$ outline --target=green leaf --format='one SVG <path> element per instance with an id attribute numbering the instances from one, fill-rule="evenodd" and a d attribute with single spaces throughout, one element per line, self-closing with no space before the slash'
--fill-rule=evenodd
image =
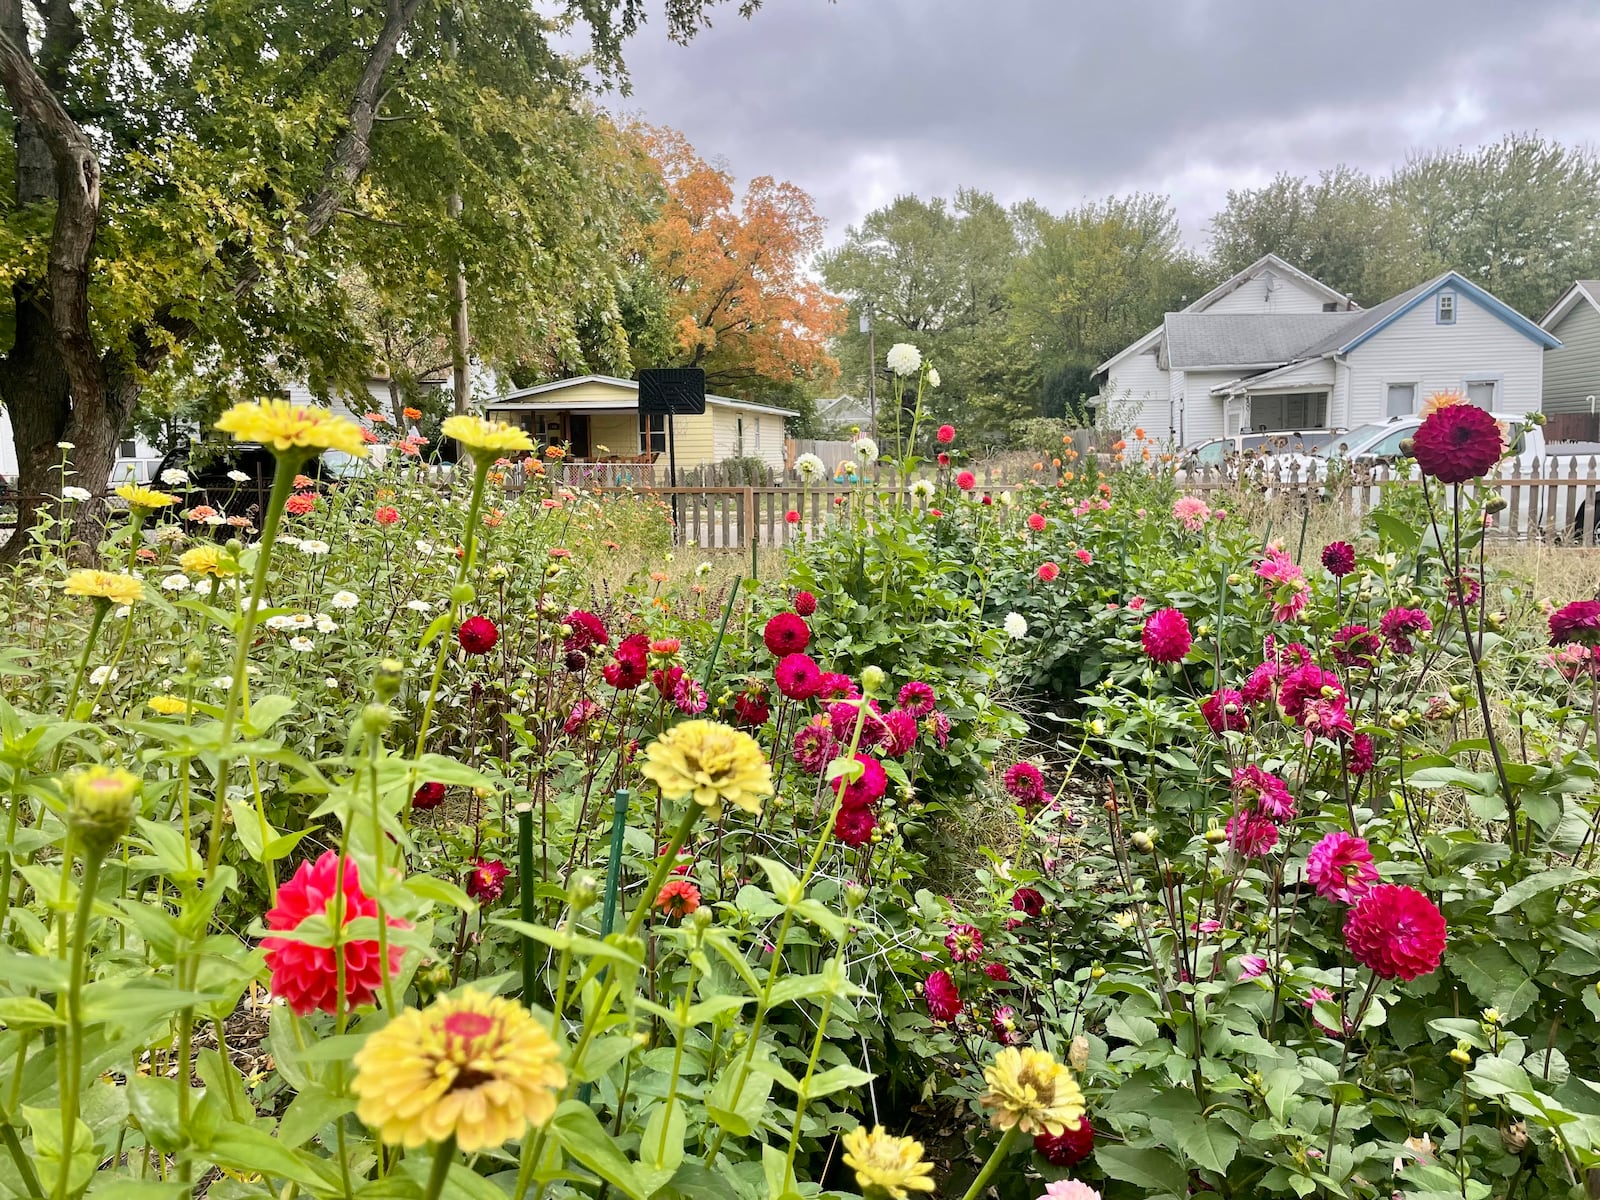
<path id="1" fill-rule="evenodd" d="M 415 874 L 406 877 L 404 886 L 420 898 L 467 913 L 473 913 L 478 907 L 477 902 L 473 900 L 455 883 L 428 875 Z"/>
<path id="2" fill-rule="evenodd" d="M 634 1165 L 607 1134 L 588 1105 L 576 1100 L 569 1100 L 559 1107 L 549 1127 L 564 1149 L 582 1164 L 634 1200 L 648 1200 L 655 1187 L 645 1189 Z"/>
<path id="3" fill-rule="evenodd" d="M 873 1073 L 848 1064 L 833 1067 L 812 1077 L 805 1089 L 808 1098 L 818 1098 L 846 1088 L 863 1087 L 875 1078 Z"/>
<path id="4" fill-rule="evenodd" d="M 1096 1162 L 1104 1173 L 1111 1178 L 1134 1184 L 1156 1193 L 1184 1196 L 1188 1195 L 1188 1173 L 1179 1161 L 1165 1150 L 1124 1146 L 1103 1146 L 1095 1151 Z"/>
<path id="5" fill-rule="evenodd" d="M 748 1137 L 758 1125 L 767 1105 L 774 1080 L 768 1075 L 751 1072 L 735 1095 L 739 1071 L 729 1070 L 722 1074 L 706 1101 L 706 1113 L 722 1128 L 737 1137 Z"/>
<path id="6" fill-rule="evenodd" d="M 1238 1151 L 1240 1139 L 1214 1115 L 1175 1125 L 1178 1147 L 1195 1163 L 1205 1169 L 1224 1173 Z"/>
<path id="7" fill-rule="evenodd" d="M 351 1098 L 334 1095 L 314 1086 L 300 1091 L 283 1115 L 278 1130 L 278 1140 L 290 1149 L 299 1147 L 320 1131 L 345 1114 L 354 1111 L 355 1105 Z"/>
<path id="8" fill-rule="evenodd" d="M 17 1031 L 46 1027 L 66 1023 L 51 1007 L 35 997 L 22 996 L 0 998 L 0 1026 Z"/>
<path id="9" fill-rule="evenodd" d="M 174 1153 L 184 1145 L 185 1139 L 179 1119 L 179 1081 L 174 1079 L 137 1075 L 131 1075 L 127 1087 L 130 1112 L 149 1143 L 163 1153 Z"/>
<path id="10" fill-rule="evenodd" d="M 1498 915 L 1513 911 L 1523 905 L 1534 896 L 1553 888 L 1563 887 L 1575 881 L 1593 879 L 1592 872 L 1569 866 L 1561 866 L 1538 873 L 1513 884 L 1495 903 L 1491 909 L 1491 915 Z"/>
<path id="11" fill-rule="evenodd" d="M 293 1181 L 314 1192 L 320 1192 L 325 1181 L 302 1153 L 288 1148 L 261 1128 L 230 1122 L 218 1130 L 204 1151 L 204 1157 L 223 1167 L 237 1171 L 252 1172 L 279 1179 Z"/>
<path id="12" fill-rule="evenodd" d="M 640 1143 L 639 1152 L 640 1162 L 651 1170 L 665 1172 L 669 1177 L 675 1173 L 684 1157 L 684 1138 L 688 1127 L 683 1103 L 675 1098 L 669 1103 L 657 1104 L 652 1110 Z"/>
<path id="13" fill-rule="evenodd" d="M 41 1183 L 48 1192 L 54 1192 L 62 1176 L 63 1118 L 60 1109 L 39 1109 L 23 1105 L 23 1113 L 33 1135 L 33 1153 Z M 92 1176 L 99 1158 L 91 1128 L 80 1118 L 75 1118 L 70 1168 L 67 1173 L 68 1191 L 75 1192 L 85 1187 Z"/>
<path id="14" fill-rule="evenodd" d="M 780 904 L 787 906 L 797 905 L 803 897 L 803 892 L 798 879 L 787 866 L 776 860 L 754 855 L 754 860 L 762 869 L 769 881 L 773 895 Z"/>

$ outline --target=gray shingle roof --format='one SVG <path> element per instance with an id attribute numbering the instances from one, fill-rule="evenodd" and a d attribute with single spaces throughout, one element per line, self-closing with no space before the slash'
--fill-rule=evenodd
<path id="1" fill-rule="evenodd" d="M 1360 324 L 1364 328 L 1368 318 L 1386 309 L 1386 304 L 1378 309 L 1353 313 L 1169 313 L 1165 319 L 1166 350 L 1169 368 L 1183 370 L 1213 367 L 1278 365 L 1306 355 L 1305 348 Z M 1349 339 L 1340 337 L 1338 345 Z"/>

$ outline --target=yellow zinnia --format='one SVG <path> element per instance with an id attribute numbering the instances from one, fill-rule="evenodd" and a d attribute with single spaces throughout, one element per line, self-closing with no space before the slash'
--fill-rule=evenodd
<path id="1" fill-rule="evenodd" d="M 125 483 L 116 488 L 114 494 L 128 503 L 136 512 L 145 513 L 176 504 L 179 500 L 176 496 L 142 485 L 131 483 Z"/>
<path id="2" fill-rule="evenodd" d="M 181 570 L 187 573 L 205 576 L 228 576 L 237 573 L 238 567 L 237 561 L 220 547 L 214 544 L 200 544 L 186 551 L 179 557 L 178 564 Z"/>
<path id="3" fill-rule="evenodd" d="M 117 604 L 133 604 L 143 599 L 143 583 L 131 574 L 94 569 L 81 569 L 71 572 L 66 578 L 64 587 L 67 595 L 91 597 L 105 600 Z"/>
<path id="4" fill-rule="evenodd" d="M 989 1090 L 979 1098 L 983 1106 L 993 1110 L 992 1121 L 996 1128 L 1003 1130 L 1019 1127 L 1024 1134 L 1033 1135 L 1043 1132 L 1058 1136 L 1068 1128 L 1077 1129 L 1085 1113 L 1084 1097 L 1070 1069 L 1057 1061 L 1047 1051 L 1026 1047 L 1002 1049 L 983 1074 Z"/>
<path id="5" fill-rule="evenodd" d="M 231 433 L 237 441 L 261 443 L 275 452 L 337 450 L 355 457 L 367 457 L 368 450 L 358 425 L 325 409 L 294 405 L 288 401 L 275 399 L 237 404 L 222 414 L 215 427 L 221 431 Z"/>
<path id="6" fill-rule="evenodd" d="M 647 747 L 642 772 L 659 786 L 662 796 L 670 800 L 690 799 L 708 809 L 713 819 L 720 814 L 724 802 L 753 814 L 760 814 L 762 797 L 773 794 L 771 769 L 757 742 L 746 733 L 712 720 L 689 720 L 672 727 Z"/>
<path id="7" fill-rule="evenodd" d="M 533 450 L 533 444 L 527 432 L 521 428 L 471 415 L 456 415 L 445 420 L 441 426 L 442 434 L 459 442 L 470 450 L 486 454 L 498 455 L 518 451 L 528 452 Z"/>
<path id="8" fill-rule="evenodd" d="M 357 1115 L 387 1143 L 415 1147 L 455 1136 L 458 1147 L 467 1154 L 495 1147 L 551 1120 L 568 1073 L 559 1061 L 560 1050 L 545 1028 L 518 1002 L 468 988 L 459 998 L 442 998 L 425 1010 L 407 1009 L 369 1039 L 352 1060 L 357 1071 L 351 1086 L 358 1100 Z"/>
<path id="9" fill-rule="evenodd" d="M 931 1177 L 932 1165 L 922 1160 L 923 1146 L 914 1138 L 893 1136 L 881 1127 L 874 1127 L 870 1132 L 864 1127 L 859 1127 L 843 1135 L 844 1163 L 855 1171 L 857 1182 L 867 1200 L 909 1200 L 910 1192 L 933 1192 L 936 1186 Z"/>
<path id="10" fill-rule="evenodd" d="M 163 715 L 175 715 L 183 713 L 187 710 L 188 706 L 183 699 L 167 694 L 161 694 L 150 697 L 146 703 L 151 710 Z"/>

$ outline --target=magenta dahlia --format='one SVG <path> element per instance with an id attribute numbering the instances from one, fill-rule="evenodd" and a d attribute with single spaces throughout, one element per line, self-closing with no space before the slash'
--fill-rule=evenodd
<path id="1" fill-rule="evenodd" d="M 1296 811 L 1296 802 L 1285 781 L 1254 764 L 1250 764 L 1235 770 L 1231 783 L 1232 789 L 1244 807 L 1258 809 L 1274 821 L 1292 820 Z"/>
<path id="2" fill-rule="evenodd" d="M 887 789 L 888 777 L 883 765 L 876 758 L 857 752 L 855 759 L 862 767 L 861 775 L 847 782 L 842 775 L 834 786 L 839 790 L 841 806 L 847 808 L 871 806 L 881 799 Z"/>
<path id="3" fill-rule="evenodd" d="M 924 998 L 930 1015 L 934 1020 L 946 1022 L 954 1020 L 962 1011 L 962 1003 L 956 985 L 949 973 L 943 970 L 936 970 L 928 976 L 924 985 Z"/>
<path id="4" fill-rule="evenodd" d="M 609 638 L 608 632 L 602 620 L 595 614 L 586 610 L 575 610 L 570 612 L 563 623 L 570 631 L 565 638 L 565 644 L 568 650 L 583 651 L 595 646 L 604 646 L 608 644 Z"/>
<path id="5" fill-rule="evenodd" d="M 775 685 L 786 698 L 797 700 L 803 700 L 814 696 L 824 676 L 814 660 L 802 653 L 794 653 L 786 656 L 779 661 L 774 670 Z"/>
<path id="6" fill-rule="evenodd" d="M 1349 774 L 1359 777 L 1366 775 L 1374 766 L 1376 755 L 1376 747 L 1373 737 L 1366 733 L 1356 733 L 1350 742 L 1346 765 Z"/>
<path id="7" fill-rule="evenodd" d="M 979 962 L 983 955 L 984 943 L 981 931 L 971 924 L 959 923 L 951 926 L 943 940 L 953 962 Z"/>
<path id="8" fill-rule="evenodd" d="M 1484 475 L 1500 460 L 1504 447 L 1503 431 L 1493 416 L 1475 405 L 1461 403 L 1438 408 L 1426 417 L 1412 438 L 1413 446 L 1412 454 L 1423 474 L 1448 484 L 1458 484 Z"/>
<path id="9" fill-rule="evenodd" d="M 1352 906 L 1345 924 L 1345 941 L 1355 959 L 1381 977 L 1408 980 L 1434 972 L 1440 964 L 1447 940 L 1447 923 L 1435 903 L 1418 891 L 1405 885 L 1380 884 L 1373 887 Z"/>
<path id="10" fill-rule="evenodd" d="M 878 827 L 877 817 L 869 807 L 858 808 L 841 808 L 835 818 L 834 835 L 837 840 L 850 847 L 860 847 L 870 842 L 873 833 Z"/>
<path id="11" fill-rule="evenodd" d="M 1200 709 L 1210 729 L 1217 734 L 1229 731 L 1245 731 L 1248 727 L 1248 716 L 1243 695 L 1235 689 L 1219 689 L 1201 703 Z"/>
<path id="12" fill-rule="evenodd" d="M 1154 661 L 1160 663 L 1179 663 L 1189 652 L 1192 646 L 1192 637 L 1187 619 L 1181 611 L 1174 608 L 1164 608 L 1150 614 L 1146 619 L 1143 627 L 1141 639 L 1144 651 Z"/>
<path id="13" fill-rule="evenodd" d="M 1574 643 L 1592 647 L 1600 644 L 1600 602 L 1592 600 L 1581 600 L 1567 603 L 1549 616 L 1550 641 L 1553 646 Z"/>
<path id="14" fill-rule="evenodd" d="M 1003 776 L 1003 781 L 1006 792 L 1015 800 L 1026 807 L 1037 805 L 1041 800 L 1045 791 L 1043 777 L 1038 767 L 1028 762 L 1018 762 L 1007 768 Z"/>
<path id="15" fill-rule="evenodd" d="M 461 623 L 457 635 L 460 646 L 468 654 L 481 655 L 490 651 L 498 641 L 499 632 L 493 621 L 486 616 L 476 615 L 468 618 Z"/>
<path id="16" fill-rule="evenodd" d="M 915 746 L 919 731 L 918 718 L 906 709 L 895 709 L 883 715 L 882 722 L 884 732 L 879 744 L 887 757 L 900 758 L 909 753 Z"/>
<path id="17" fill-rule="evenodd" d="M 937 693 L 931 685 L 923 681 L 917 680 L 906 683 L 900 690 L 897 697 L 899 706 L 911 712 L 919 718 L 927 715 L 932 712 L 937 702 Z"/>
<path id="18" fill-rule="evenodd" d="M 1287 718 L 1297 724 L 1303 724 L 1306 704 L 1311 700 L 1326 695 L 1325 689 L 1330 689 L 1342 697 L 1343 691 L 1337 675 L 1313 663 L 1308 662 L 1289 671 L 1282 677 L 1278 697 L 1280 707 Z"/>
<path id="19" fill-rule="evenodd" d="M 766 624 L 763 633 L 763 639 L 770 652 L 779 657 L 804 651 L 810 640 L 810 630 L 804 618 L 793 612 L 776 613 Z"/>
<path id="20" fill-rule="evenodd" d="M 1430 618 L 1422 610 L 1396 606 L 1387 611 L 1380 620 L 1380 629 L 1386 642 L 1396 654 L 1411 655 L 1415 648 L 1411 639 L 1413 635 L 1431 632 L 1432 626 Z"/>
<path id="21" fill-rule="evenodd" d="M 1343 578 L 1355 570 L 1356 560 L 1354 548 L 1348 543 L 1343 541 L 1335 541 L 1325 546 L 1321 553 L 1321 562 L 1328 571 L 1337 578 Z"/>
<path id="22" fill-rule="evenodd" d="M 1230 846 L 1243 858 L 1262 857 L 1276 845 L 1279 837 L 1278 827 L 1264 812 L 1254 809 L 1247 809 L 1234 814 L 1227 823 L 1226 832 Z"/>
<path id="23" fill-rule="evenodd" d="M 1333 657 L 1341 666 L 1371 668 L 1375 665 L 1377 656 L 1382 646 L 1381 638 L 1366 626 L 1359 624 L 1353 624 L 1342 627 L 1334 636 L 1331 645 Z"/>
<path id="24" fill-rule="evenodd" d="M 1042 914 L 1044 907 L 1044 898 L 1038 890 L 1030 887 L 1019 887 L 1013 894 L 1011 905 L 1013 910 L 1024 913 L 1028 917 L 1037 917 Z"/>
<path id="25" fill-rule="evenodd" d="M 794 600 L 794 611 L 802 617 L 808 617 L 815 613 L 818 606 L 818 599 L 812 592 L 802 590 L 796 593 Z"/>
<path id="26" fill-rule="evenodd" d="M 1364 896 L 1379 878 L 1367 840 L 1342 831 L 1327 833 L 1309 852 L 1306 867 L 1306 877 L 1322 898 L 1351 904 Z"/>
<path id="27" fill-rule="evenodd" d="M 820 775 L 832 759 L 835 745 L 830 726 L 824 716 L 814 718 L 798 730 L 793 740 L 792 753 L 793 760 L 803 770 L 814 775 Z"/>

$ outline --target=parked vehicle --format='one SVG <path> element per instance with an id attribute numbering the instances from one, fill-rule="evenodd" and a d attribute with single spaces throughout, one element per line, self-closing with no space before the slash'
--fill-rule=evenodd
<path id="1" fill-rule="evenodd" d="M 1280 473 L 1276 468 L 1279 459 L 1286 457 L 1302 459 L 1340 434 L 1339 429 L 1311 429 L 1261 432 L 1210 438 L 1194 444 L 1186 452 L 1176 475 L 1178 482 L 1186 481 L 1191 472 L 1212 474 L 1220 468 L 1228 478 L 1253 477 L 1263 473 L 1269 477 L 1277 477 Z"/>
<path id="2" fill-rule="evenodd" d="M 205 504 L 228 516 L 256 516 L 265 508 L 277 461 L 268 447 L 255 443 L 208 441 L 193 441 L 163 456 L 152 478 L 156 486 L 163 486 L 162 474 L 170 470 L 183 470 L 189 477 L 189 490 L 183 495 L 186 507 Z M 340 451 L 328 450 L 306 464 L 301 473 L 319 481 L 353 478 L 366 469 L 364 462 Z"/>

